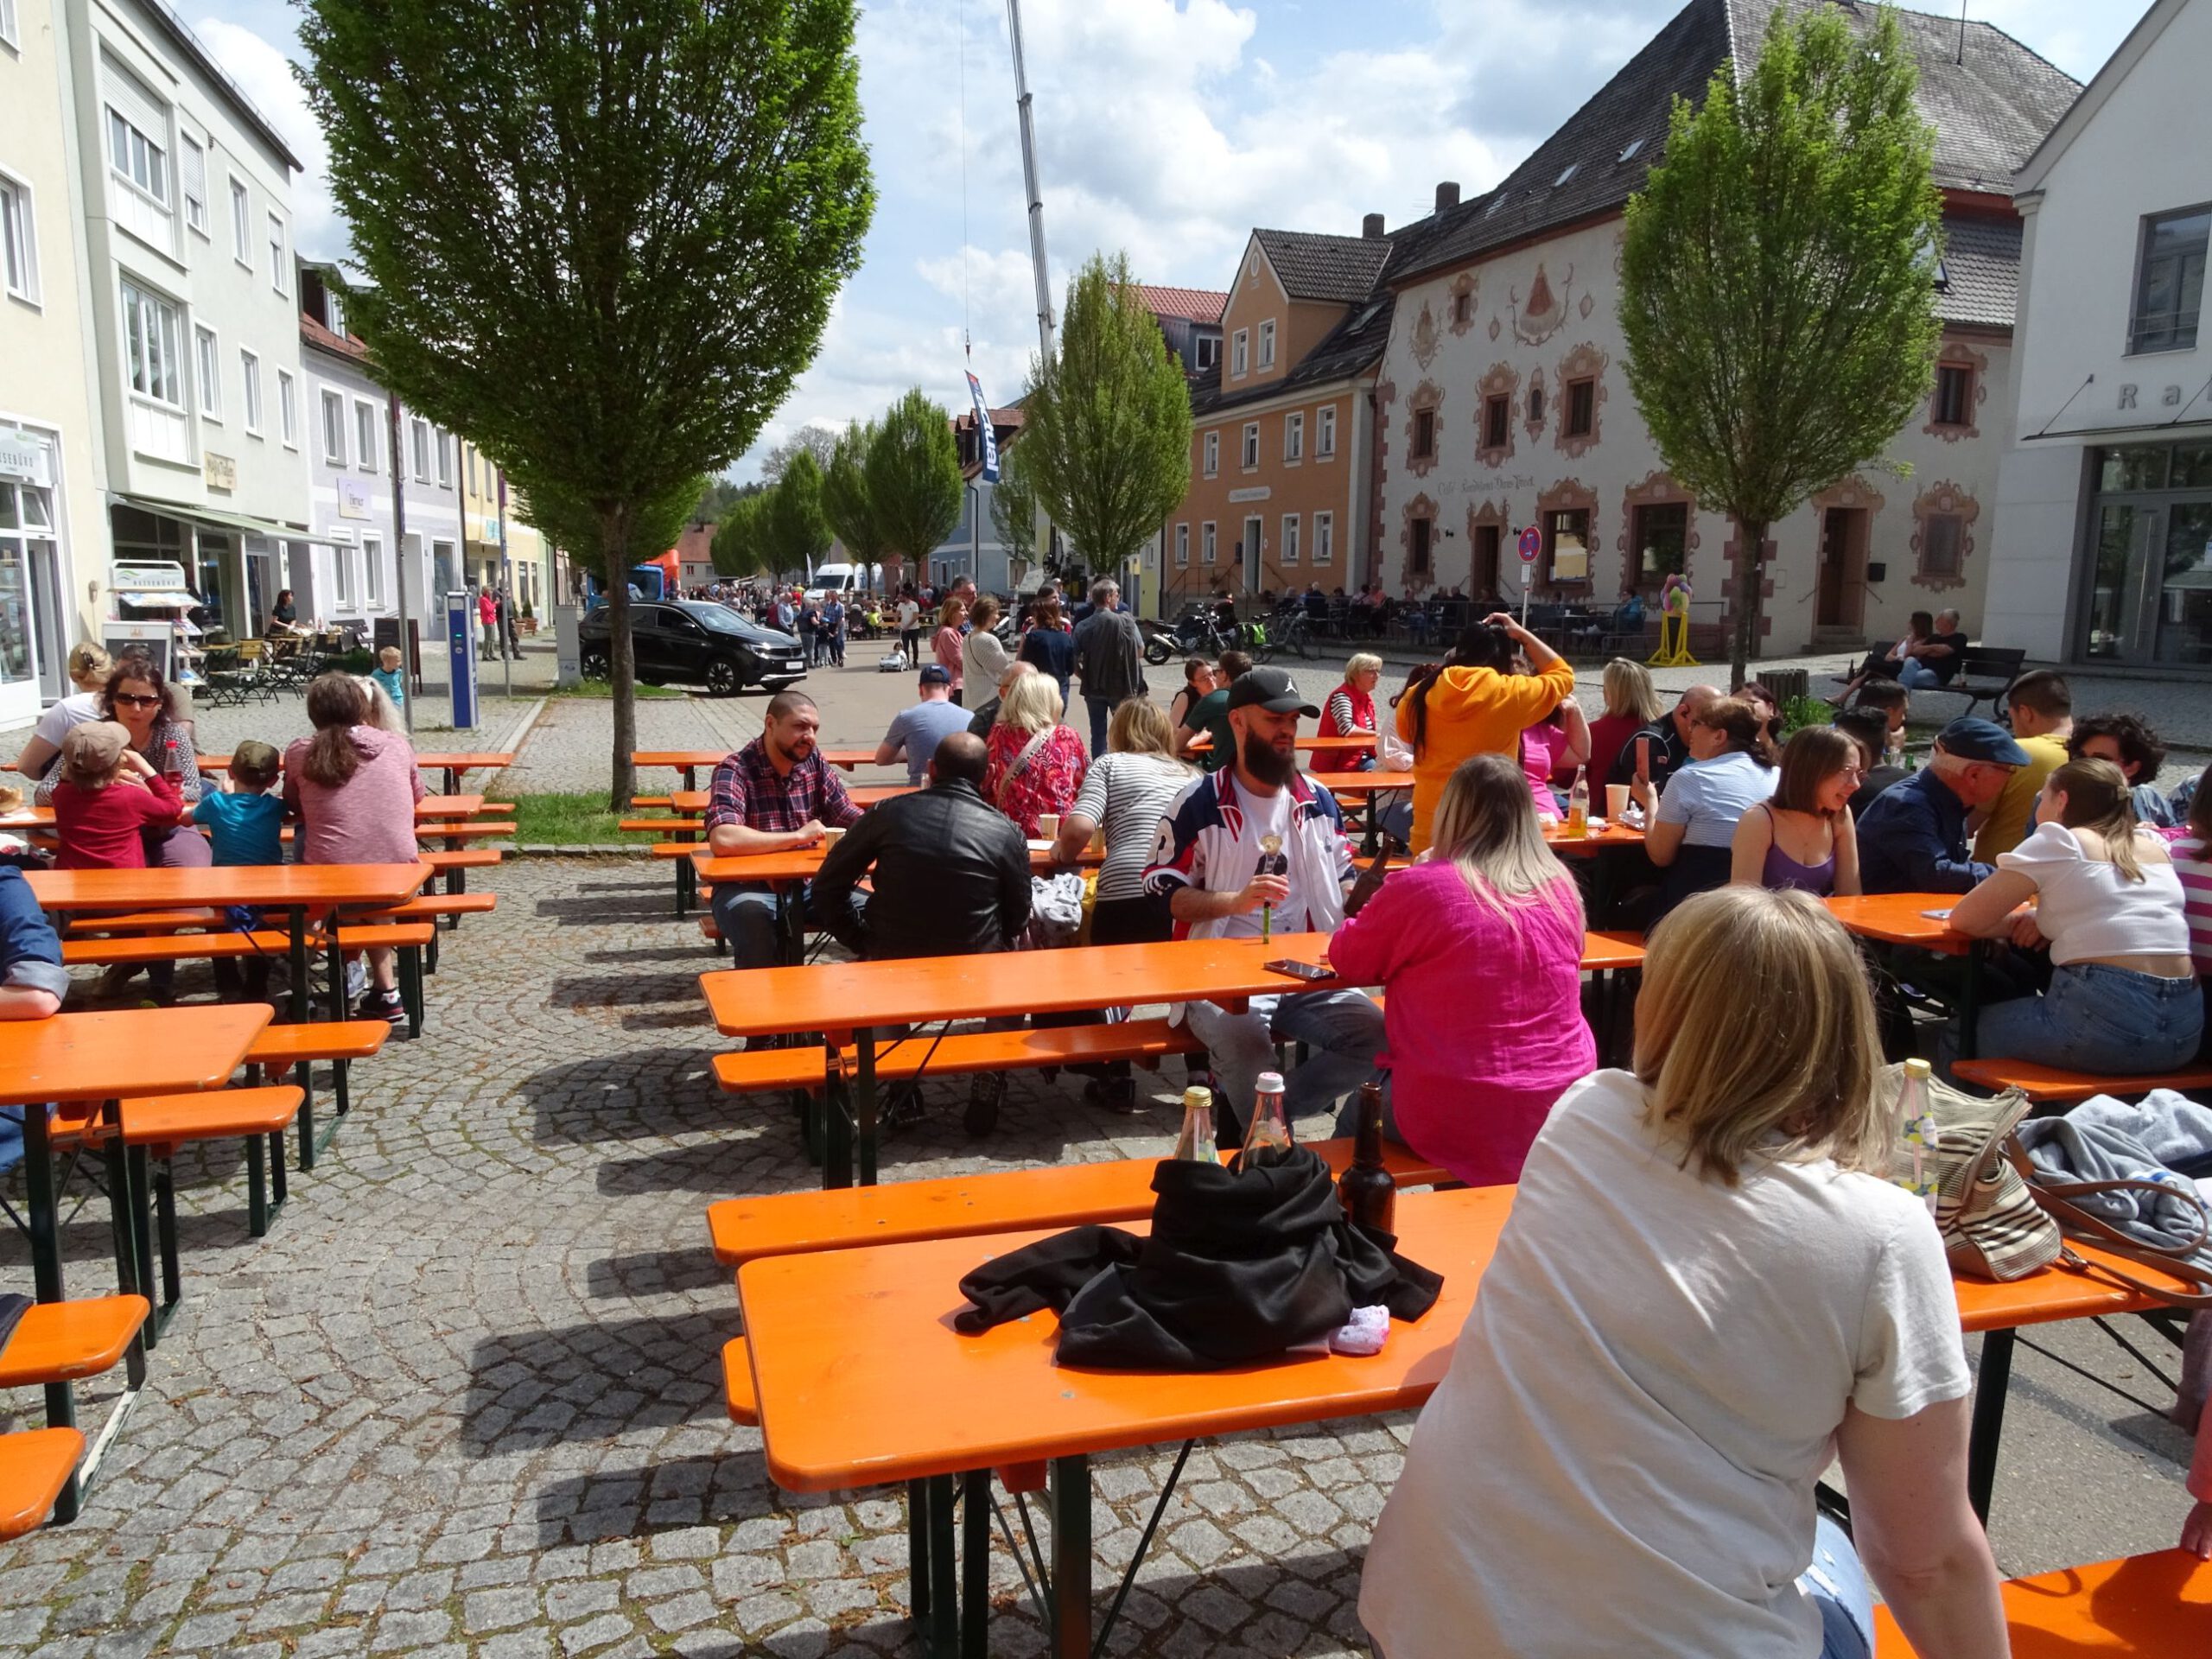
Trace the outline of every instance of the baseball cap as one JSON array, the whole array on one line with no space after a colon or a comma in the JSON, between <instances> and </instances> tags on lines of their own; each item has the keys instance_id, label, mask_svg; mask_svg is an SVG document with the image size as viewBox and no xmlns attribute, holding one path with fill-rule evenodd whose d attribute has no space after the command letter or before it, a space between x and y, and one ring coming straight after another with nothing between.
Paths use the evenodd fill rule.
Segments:
<instances>
[{"instance_id":1,"label":"baseball cap","mask_svg":"<svg viewBox=\"0 0 2212 1659\"><path fill-rule=\"evenodd\" d=\"M1255 706L1274 713L1298 713L1318 719L1321 709L1306 701L1288 671L1271 666L1258 666L1249 670L1233 682L1228 692L1227 703L1228 709Z\"/></svg>"},{"instance_id":2,"label":"baseball cap","mask_svg":"<svg viewBox=\"0 0 2212 1659\"><path fill-rule=\"evenodd\" d=\"M951 677L948 670L941 664L932 664L921 668L919 674L919 683L925 685L950 685Z\"/></svg>"},{"instance_id":3,"label":"baseball cap","mask_svg":"<svg viewBox=\"0 0 2212 1659\"><path fill-rule=\"evenodd\" d=\"M1967 715L1952 721L1937 734L1936 742L1943 752L1966 760L2017 767L2030 765L2031 757L2008 732L1991 721Z\"/></svg>"},{"instance_id":4,"label":"baseball cap","mask_svg":"<svg viewBox=\"0 0 2212 1659\"><path fill-rule=\"evenodd\" d=\"M90 721L73 727L64 736L60 748L61 761L71 779L92 779L103 778L115 769L130 739L129 732L121 723L110 721Z\"/></svg>"}]
</instances>

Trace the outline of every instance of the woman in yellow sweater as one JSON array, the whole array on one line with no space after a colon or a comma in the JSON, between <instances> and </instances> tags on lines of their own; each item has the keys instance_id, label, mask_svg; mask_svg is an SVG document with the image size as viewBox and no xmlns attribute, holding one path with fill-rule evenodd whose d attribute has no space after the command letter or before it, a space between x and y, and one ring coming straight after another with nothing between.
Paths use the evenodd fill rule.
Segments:
<instances>
[{"instance_id":1,"label":"woman in yellow sweater","mask_svg":"<svg viewBox=\"0 0 2212 1659\"><path fill-rule=\"evenodd\" d=\"M1397 733L1414 750L1414 826L1411 845L1416 855L1427 849L1432 820L1446 782L1459 762L1478 753L1518 755L1522 730L1549 715L1561 698L1573 692L1576 679L1571 664L1502 611L1465 628L1437 672L1419 679L1400 697L1395 719ZM1516 648L1525 653L1533 672L1516 675L1513 667Z\"/></svg>"}]
</instances>

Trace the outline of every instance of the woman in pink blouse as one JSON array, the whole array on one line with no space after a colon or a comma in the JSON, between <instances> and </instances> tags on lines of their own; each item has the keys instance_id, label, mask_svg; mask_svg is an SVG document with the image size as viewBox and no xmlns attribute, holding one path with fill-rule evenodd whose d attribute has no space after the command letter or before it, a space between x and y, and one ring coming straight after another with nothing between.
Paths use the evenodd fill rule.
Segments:
<instances>
[{"instance_id":1,"label":"woman in pink blouse","mask_svg":"<svg viewBox=\"0 0 2212 1659\"><path fill-rule=\"evenodd\" d=\"M300 862L313 864L380 864L419 862L413 810L425 791L408 739L370 725L369 703L359 682L340 672L319 676L308 689L305 709L316 735L294 741L285 753L283 795L287 809L300 819ZM367 952L372 984L358 1011L360 1018L383 1018L397 1025L406 1017L397 987L395 952L384 949Z\"/></svg>"},{"instance_id":2,"label":"woman in pink blouse","mask_svg":"<svg viewBox=\"0 0 2212 1659\"><path fill-rule=\"evenodd\" d=\"M1438 807L1431 849L1414 867L1391 874L1373 899L1335 933L1329 962L1347 980L1386 989L1386 1046L1377 1062L1389 1076L1395 1137L1470 1185L1512 1183L1559 1095L1596 1068L1595 1044L1580 1007L1584 916L1577 887L1544 842L1527 778L1516 757L1483 753L1463 761L1449 777Z\"/></svg>"},{"instance_id":3,"label":"woman in pink blouse","mask_svg":"<svg viewBox=\"0 0 2212 1659\"><path fill-rule=\"evenodd\" d=\"M940 613L940 626L932 639L932 651L938 664L944 667L950 676L952 690L950 700L956 705L963 705L964 665L964 640L962 630L966 615L965 603L954 598L945 601Z\"/></svg>"},{"instance_id":4,"label":"woman in pink blouse","mask_svg":"<svg viewBox=\"0 0 2212 1659\"><path fill-rule=\"evenodd\" d=\"M986 800L995 805L1031 839L1040 838L1039 816L1066 814L1082 784L1090 760L1081 737L1060 721L1065 709L1055 681L1046 673L1026 673L1016 677L1002 693L996 721L988 736L988 766L982 791Z\"/></svg>"}]
</instances>

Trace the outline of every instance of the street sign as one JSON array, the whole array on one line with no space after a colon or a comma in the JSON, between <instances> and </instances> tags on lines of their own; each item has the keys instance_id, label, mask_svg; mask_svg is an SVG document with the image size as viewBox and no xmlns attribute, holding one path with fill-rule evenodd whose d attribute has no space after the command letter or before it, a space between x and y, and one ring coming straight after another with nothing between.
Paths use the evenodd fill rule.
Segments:
<instances>
[{"instance_id":1,"label":"street sign","mask_svg":"<svg viewBox=\"0 0 2212 1659\"><path fill-rule=\"evenodd\" d=\"M1541 533L1535 526L1530 525L1521 531L1516 543L1518 556L1523 563L1533 564L1540 555L1541 545Z\"/></svg>"}]
</instances>

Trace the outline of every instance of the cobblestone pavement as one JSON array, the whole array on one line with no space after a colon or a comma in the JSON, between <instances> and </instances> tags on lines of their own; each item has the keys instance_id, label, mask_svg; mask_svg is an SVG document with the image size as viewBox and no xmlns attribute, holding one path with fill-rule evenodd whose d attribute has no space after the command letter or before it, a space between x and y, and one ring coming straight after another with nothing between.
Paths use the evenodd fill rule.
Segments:
<instances>
[{"instance_id":1,"label":"cobblestone pavement","mask_svg":"<svg viewBox=\"0 0 2212 1659\"><path fill-rule=\"evenodd\" d=\"M695 976L715 961L672 912L665 870L601 860L519 860L483 874L501 906L449 938L425 1035L357 1068L353 1115L264 1241L248 1240L236 1148L179 1160L188 1302L152 1357L151 1378L76 1522L0 1548L0 1659L418 1654L498 1659L906 1654L904 1506L898 1489L794 1498L769 1484L756 1432L732 1427L722 1412L717 1351L737 1327L734 1294L707 1249L702 1210L714 1197L812 1185L786 1111L719 1096L707 1070L720 1041L706 1020ZM1245 1656L1362 1654L1352 1605L1364 1541L1395 1476L1409 1417L1238 1436L1198 1447L1111 1644L1117 1654ZM2184 1511L2179 1434L2022 1344L1994 1532L2007 1571L2035 1571L2171 1544ZM1172 1136L1178 1075L1170 1065L1146 1115L1119 1118L1085 1107L1071 1084L1015 1077L1001 1131L980 1143L961 1133L957 1086L933 1089L931 1118L887 1146L888 1179L1160 1153ZM1174 1448L1098 1459L1092 1521L1102 1593L1128 1559ZM2084 1327L2056 1327L2031 1339L2157 1405L2160 1386ZM1011 1555L995 1557L995 1654L1042 1651ZM89 1294L107 1285L103 1200L93 1199L67 1230L73 1288ZM0 1229L0 1287L28 1284L20 1239ZM0 1394L0 1412L35 1422L38 1396ZM86 1390L89 1424L112 1395L105 1382Z\"/></svg>"}]
</instances>

